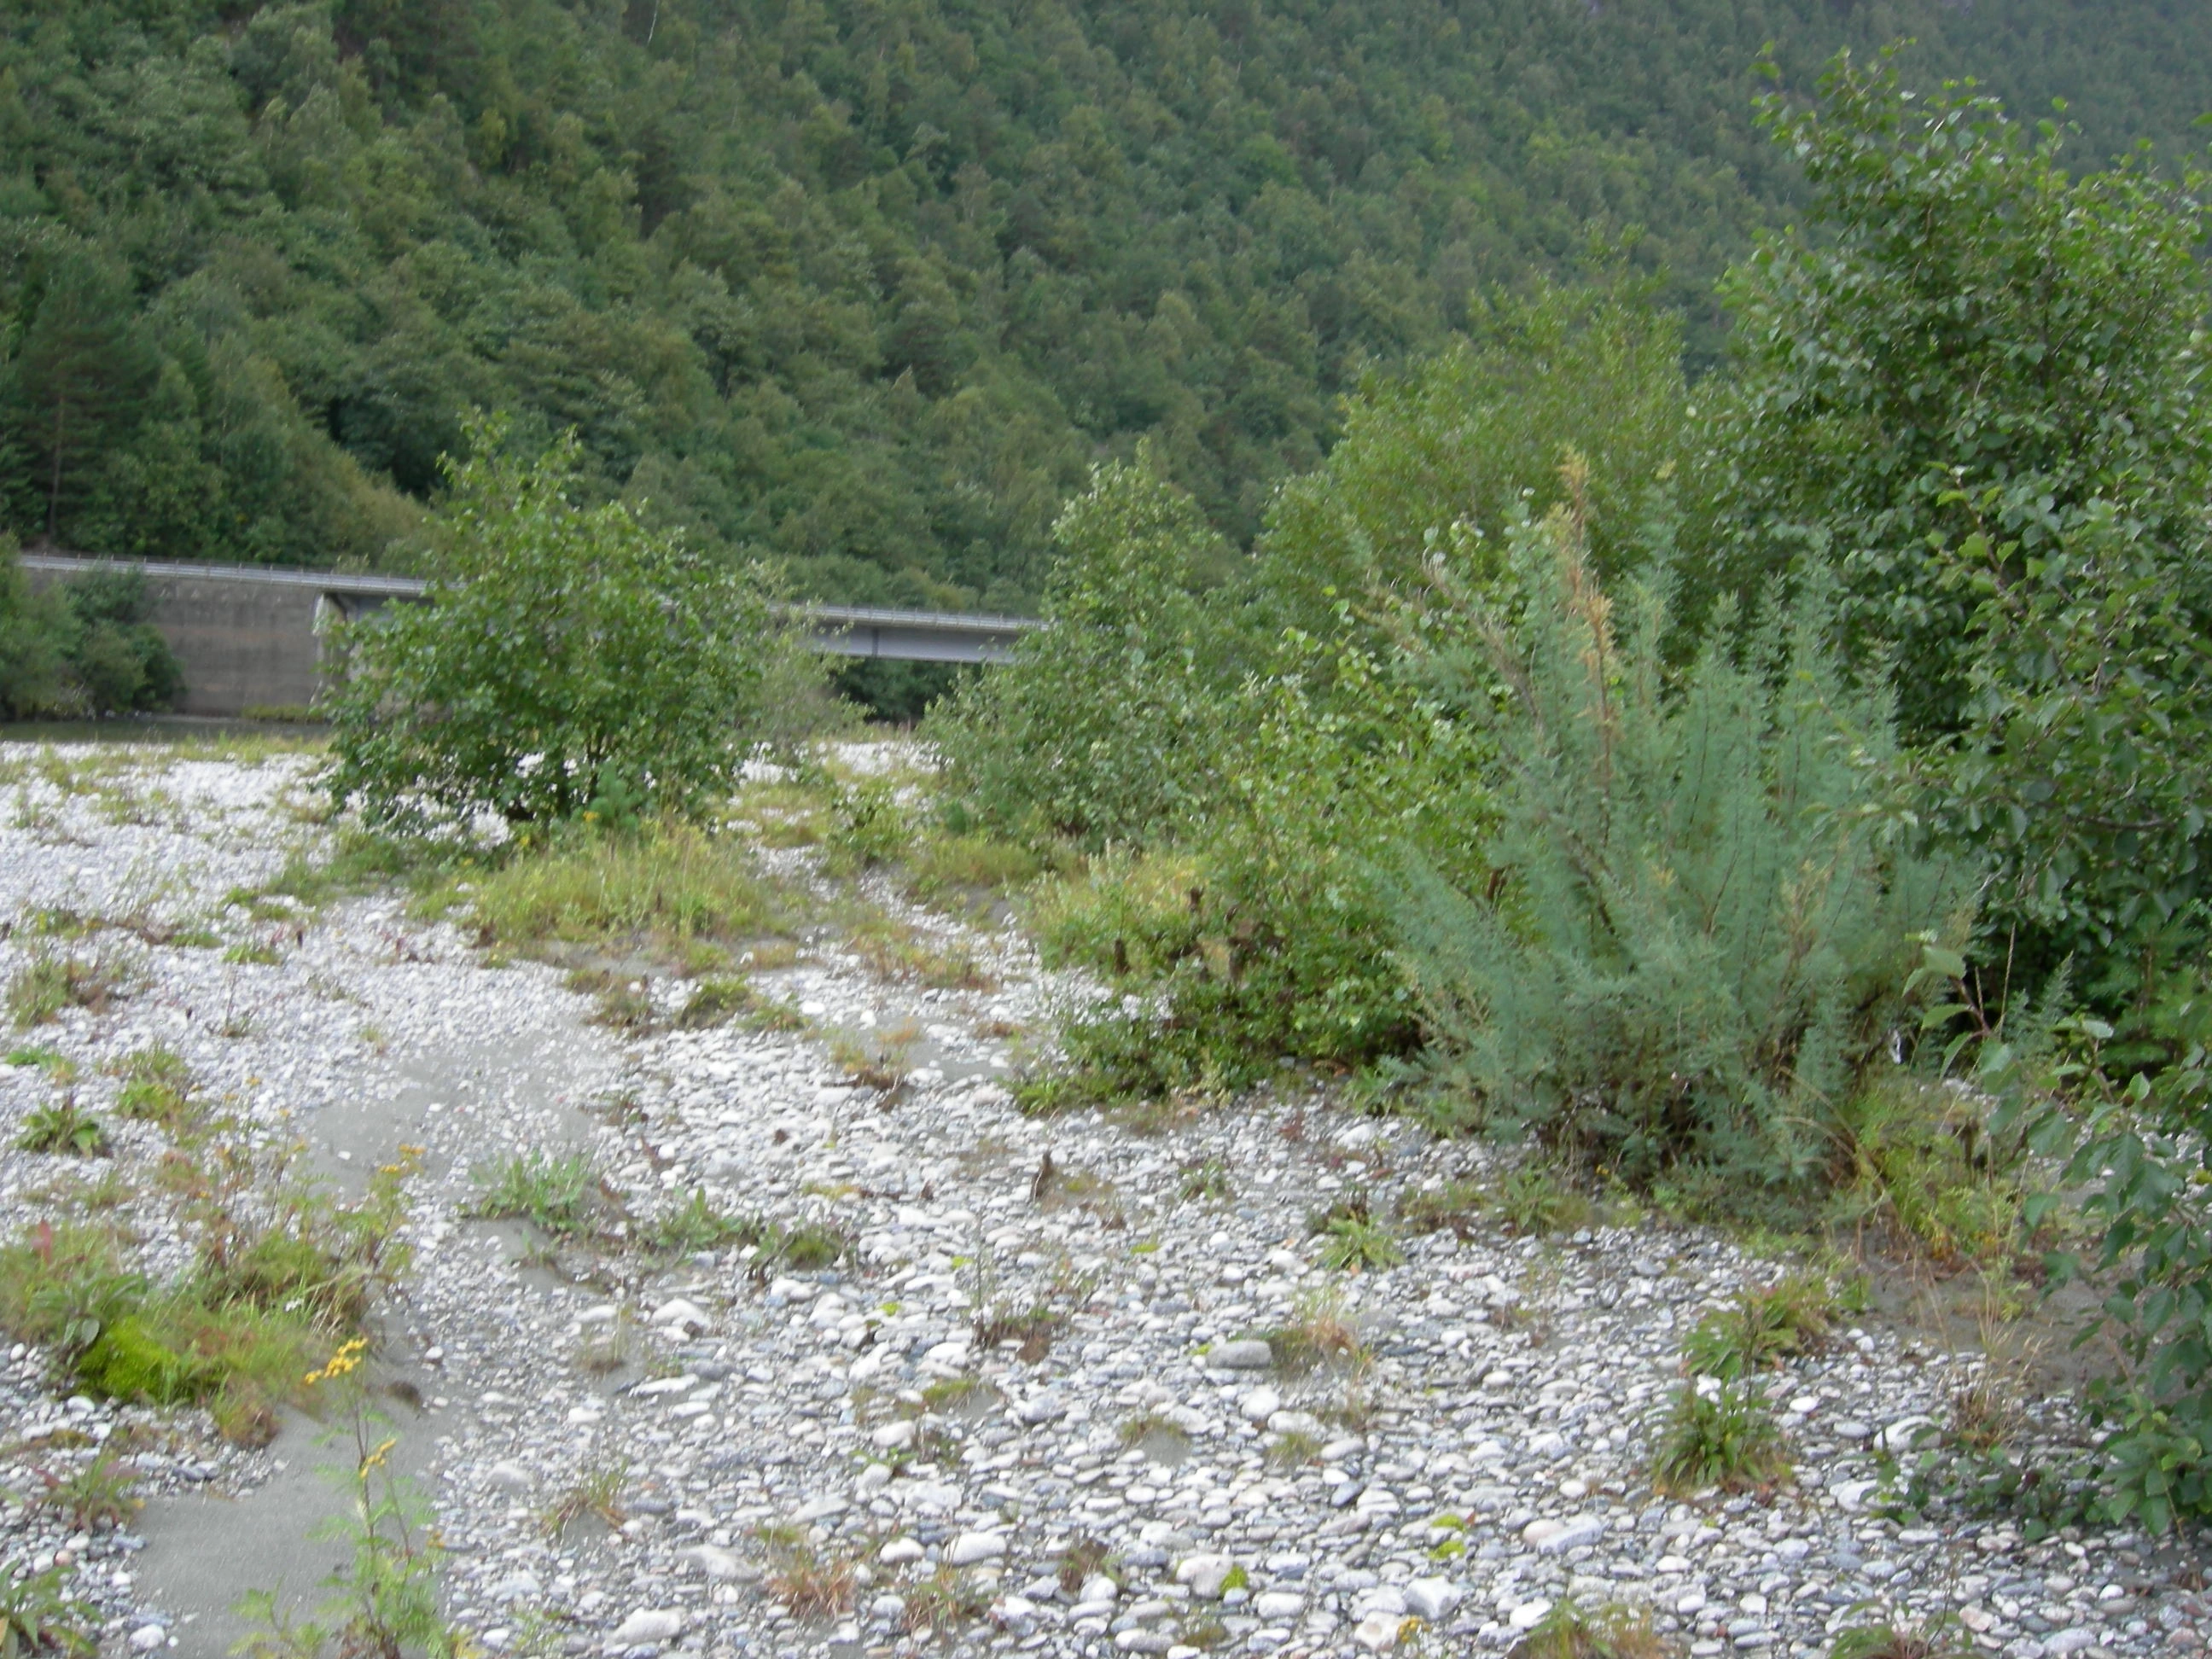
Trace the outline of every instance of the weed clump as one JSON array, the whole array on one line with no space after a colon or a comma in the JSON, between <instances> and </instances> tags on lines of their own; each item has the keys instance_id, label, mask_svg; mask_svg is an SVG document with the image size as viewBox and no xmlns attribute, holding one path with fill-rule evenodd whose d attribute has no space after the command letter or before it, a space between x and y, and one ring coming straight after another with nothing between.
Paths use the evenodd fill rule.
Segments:
<instances>
[{"instance_id":1,"label":"weed clump","mask_svg":"<svg viewBox=\"0 0 2212 1659\"><path fill-rule=\"evenodd\" d=\"M580 1237L597 1237L616 1206L587 1157L582 1154L556 1156L534 1152L513 1155L474 1171L479 1195L470 1212L483 1218L526 1220L556 1236Z\"/></svg>"},{"instance_id":2,"label":"weed clump","mask_svg":"<svg viewBox=\"0 0 2212 1659\"><path fill-rule=\"evenodd\" d=\"M64 1659L88 1659L99 1650L95 1632L100 1615L97 1607L70 1595L65 1586L64 1569L52 1568L42 1573L14 1575L0 1569L0 1654L31 1656L51 1653L64 1656Z\"/></svg>"},{"instance_id":3,"label":"weed clump","mask_svg":"<svg viewBox=\"0 0 2212 1659\"><path fill-rule=\"evenodd\" d=\"M1045 866L1038 854L1018 843L977 833L927 835L917 840L905 859L910 890L923 898L939 898L953 894L995 890L1022 886L1035 878Z\"/></svg>"},{"instance_id":4,"label":"weed clump","mask_svg":"<svg viewBox=\"0 0 2212 1659\"><path fill-rule=\"evenodd\" d=\"M734 1020L757 1030L776 1031L803 1030L807 1023L796 1009L763 996L747 981L738 977L710 976L698 980L674 1021L678 1030L707 1030Z\"/></svg>"},{"instance_id":5,"label":"weed clump","mask_svg":"<svg viewBox=\"0 0 2212 1659\"><path fill-rule=\"evenodd\" d=\"M89 957L41 952L19 967L10 980L6 994L7 1013L20 1030L54 1022L69 1007L82 1007L96 1014L103 1012L125 990L128 975L118 962L104 955Z\"/></svg>"},{"instance_id":6,"label":"weed clump","mask_svg":"<svg viewBox=\"0 0 2212 1659\"><path fill-rule=\"evenodd\" d=\"M42 1489L36 1497L37 1504L60 1515L73 1530L92 1532L118 1528L143 1506L134 1492L139 1478L134 1466L111 1444L101 1449L88 1462L63 1476L40 1470ZM6 1652L5 1640L0 1640L0 1652Z\"/></svg>"},{"instance_id":7,"label":"weed clump","mask_svg":"<svg viewBox=\"0 0 2212 1659\"><path fill-rule=\"evenodd\" d=\"M620 1498L629 1475L629 1463L617 1459L597 1462L580 1471L543 1510L540 1518L547 1534L557 1540L574 1523L586 1516L593 1516L611 1530L620 1528L629 1516Z\"/></svg>"},{"instance_id":8,"label":"weed clump","mask_svg":"<svg viewBox=\"0 0 2212 1659\"><path fill-rule=\"evenodd\" d=\"M520 945L655 944L667 948L700 939L736 939L773 930L779 909L744 843L681 821L650 823L634 833L576 833L522 849L502 862L472 872L465 895L449 884L441 899L464 901L482 943Z\"/></svg>"},{"instance_id":9,"label":"weed clump","mask_svg":"<svg viewBox=\"0 0 2212 1659\"><path fill-rule=\"evenodd\" d=\"M76 1385L96 1395L165 1405L204 1404L226 1436L242 1443L262 1444L276 1431L275 1407L312 1398L311 1367L364 1317L373 1285L402 1265L391 1240L400 1214L398 1183L410 1167L403 1163L380 1172L366 1200L349 1208L311 1194L292 1194L280 1219L252 1228L218 1215L203 1236L192 1268L173 1283L158 1286L127 1263L115 1234L104 1229L40 1222L0 1251L0 1326L19 1339L46 1345Z\"/></svg>"},{"instance_id":10,"label":"weed clump","mask_svg":"<svg viewBox=\"0 0 2212 1659\"><path fill-rule=\"evenodd\" d=\"M764 1586L796 1619L824 1620L842 1615L852 1607L858 1584L856 1564L844 1554L818 1553L799 1528L786 1525L762 1528L757 1534L770 1561Z\"/></svg>"},{"instance_id":11,"label":"weed clump","mask_svg":"<svg viewBox=\"0 0 2212 1659\"><path fill-rule=\"evenodd\" d=\"M108 1156L112 1149L106 1130L94 1117L79 1109L72 1100L67 1100L34 1109L26 1115L24 1127L15 1144L21 1151L90 1158Z\"/></svg>"},{"instance_id":12,"label":"weed clump","mask_svg":"<svg viewBox=\"0 0 2212 1659\"><path fill-rule=\"evenodd\" d=\"M1184 1201L1226 1201L1234 1195L1226 1162L1217 1158L1206 1159L1184 1166L1178 1184L1178 1195Z\"/></svg>"},{"instance_id":13,"label":"weed clump","mask_svg":"<svg viewBox=\"0 0 2212 1659\"><path fill-rule=\"evenodd\" d=\"M823 1271L834 1266L851 1250L853 1241L842 1231L826 1224L802 1223L787 1229L775 1230L766 1252L789 1268L798 1271Z\"/></svg>"},{"instance_id":14,"label":"weed clump","mask_svg":"<svg viewBox=\"0 0 2212 1659\"><path fill-rule=\"evenodd\" d=\"M1402 1250L1384 1227L1367 1219L1341 1216L1326 1223L1321 1255L1322 1265L1340 1272L1382 1271L1401 1264L1405 1259Z\"/></svg>"},{"instance_id":15,"label":"weed clump","mask_svg":"<svg viewBox=\"0 0 2212 1659\"><path fill-rule=\"evenodd\" d=\"M1510 1650L1506 1659L1665 1659L1671 1647L1654 1629L1650 1610L1612 1603L1586 1612L1571 1595L1558 1601L1542 1620Z\"/></svg>"},{"instance_id":16,"label":"weed clump","mask_svg":"<svg viewBox=\"0 0 2212 1659\"><path fill-rule=\"evenodd\" d=\"M757 1217L730 1215L716 1209L708 1202L703 1189L695 1188L687 1200L652 1218L641 1234L647 1247L672 1255L710 1250L732 1245L756 1247L769 1241L773 1229Z\"/></svg>"},{"instance_id":17,"label":"weed clump","mask_svg":"<svg viewBox=\"0 0 2212 1659\"><path fill-rule=\"evenodd\" d=\"M1651 1471L1654 1489L1668 1497L1684 1498L1714 1488L1739 1492L1769 1486L1789 1473L1790 1466L1778 1427L1761 1395L1750 1388L1725 1382L1709 1389L1692 1382L1684 1384L1674 1395L1660 1430Z\"/></svg>"},{"instance_id":18,"label":"weed clump","mask_svg":"<svg viewBox=\"0 0 2212 1659\"><path fill-rule=\"evenodd\" d=\"M947 1565L939 1566L931 1576L905 1590L905 1609L901 1621L909 1632L945 1636L981 1618L990 1607L991 1595L967 1574Z\"/></svg>"},{"instance_id":19,"label":"weed clump","mask_svg":"<svg viewBox=\"0 0 2212 1659\"><path fill-rule=\"evenodd\" d=\"M1697 1374L1735 1382L1782 1362L1820 1350L1830 1334L1834 1303L1832 1288L1824 1277L1798 1273L1770 1285L1745 1291L1731 1307L1705 1315L1685 1340L1685 1363Z\"/></svg>"},{"instance_id":20,"label":"weed clump","mask_svg":"<svg viewBox=\"0 0 2212 1659\"><path fill-rule=\"evenodd\" d=\"M1830 1650L1830 1659L1970 1659L1975 1650L1970 1640L1954 1632L1924 1633L1910 1626L1882 1623L1849 1627L1837 1634Z\"/></svg>"},{"instance_id":21,"label":"weed clump","mask_svg":"<svg viewBox=\"0 0 2212 1659\"><path fill-rule=\"evenodd\" d=\"M649 1035L658 1020L647 980L601 970L576 969L564 976L563 987L570 991L596 996L595 1006L588 1018L589 1022L633 1037Z\"/></svg>"},{"instance_id":22,"label":"weed clump","mask_svg":"<svg viewBox=\"0 0 2212 1659\"><path fill-rule=\"evenodd\" d=\"M1174 1419L1158 1412L1146 1412L1124 1420L1116 1431L1119 1442L1125 1449L1143 1449L1151 1452L1179 1453L1188 1446L1189 1434Z\"/></svg>"},{"instance_id":23,"label":"weed clump","mask_svg":"<svg viewBox=\"0 0 2212 1659\"><path fill-rule=\"evenodd\" d=\"M1303 1295L1294 1305L1292 1320L1261 1334L1269 1344L1275 1368L1289 1375L1301 1375L1331 1363L1347 1364L1356 1370L1364 1367L1368 1353L1340 1293L1331 1288Z\"/></svg>"},{"instance_id":24,"label":"weed clump","mask_svg":"<svg viewBox=\"0 0 2212 1659\"><path fill-rule=\"evenodd\" d=\"M1829 1206L1832 1224L1856 1231L1869 1229L1942 1267L1963 1263L2010 1264L2029 1244L2028 1206L2036 1194L2033 1167L2021 1138L1991 1134L1978 1108L1924 1080L1894 1072L1869 1080L1844 1111L1849 1164Z\"/></svg>"},{"instance_id":25,"label":"weed clump","mask_svg":"<svg viewBox=\"0 0 2212 1659\"><path fill-rule=\"evenodd\" d=\"M911 846L915 827L899 799L896 783L889 778L868 778L851 787L840 787L831 805L830 832L823 837L824 866L835 874L850 875L896 860Z\"/></svg>"},{"instance_id":26,"label":"weed clump","mask_svg":"<svg viewBox=\"0 0 2212 1659\"><path fill-rule=\"evenodd\" d=\"M185 1061L173 1051L159 1045L142 1049L129 1056L119 1067L122 1083L117 1097L116 1109L123 1116L137 1121L150 1121L173 1132L188 1120L192 1079Z\"/></svg>"}]
</instances>

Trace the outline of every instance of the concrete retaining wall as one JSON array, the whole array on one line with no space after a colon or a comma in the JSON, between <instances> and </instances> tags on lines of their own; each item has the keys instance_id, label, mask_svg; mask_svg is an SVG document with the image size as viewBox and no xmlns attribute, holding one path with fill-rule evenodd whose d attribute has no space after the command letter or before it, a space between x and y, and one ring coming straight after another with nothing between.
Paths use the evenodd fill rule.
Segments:
<instances>
[{"instance_id":1,"label":"concrete retaining wall","mask_svg":"<svg viewBox=\"0 0 2212 1659\"><path fill-rule=\"evenodd\" d=\"M171 566L147 568L147 589L155 604L153 619L179 660L186 688L178 708L193 715L235 716L253 707L306 707L314 700L321 683L318 610L328 603L316 588L243 581L221 574L186 573ZM58 560L25 559L26 574L34 587L62 581L70 572Z\"/></svg>"}]
</instances>

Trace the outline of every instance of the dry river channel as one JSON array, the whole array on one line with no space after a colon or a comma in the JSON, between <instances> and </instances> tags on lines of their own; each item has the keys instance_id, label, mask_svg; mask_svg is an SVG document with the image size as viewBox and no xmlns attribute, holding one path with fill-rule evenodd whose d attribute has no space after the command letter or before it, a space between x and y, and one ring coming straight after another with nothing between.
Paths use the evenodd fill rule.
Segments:
<instances>
[{"instance_id":1,"label":"dry river channel","mask_svg":"<svg viewBox=\"0 0 2212 1659\"><path fill-rule=\"evenodd\" d=\"M118 994L7 1039L26 1060L0 1070L0 1243L74 1220L117 1227L154 1281L189 1262L198 1222L164 1170L167 1132L116 1110L117 1063L157 1045L179 1055L247 1159L295 1146L292 1171L356 1197L379 1167L404 1168L405 1266L371 1310L370 1432L428 1509L446 1618L477 1650L543 1655L1327 1654L1504 1651L1564 1600L1648 1609L1654 1630L1688 1654L1823 1654L1838 1631L1883 1619L1947 1630L2008 1659L2202 1652L2208 1613L2195 1542L2100 1530L2030 1542L2003 1516L1887 1516L1880 1451L1909 1446L1985 1361L1966 1338L1868 1317L1762 1381L1784 1425L1795 1477L1770 1492L1662 1500L1644 1474L1654 1418L1681 1377L1681 1337L1704 1312L1783 1270L1718 1235L1650 1224L1531 1239L1486 1223L1401 1240L1403 1265L1349 1275L1324 1268L1306 1218L1357 1191L1384 1218L1406 1192L1487 1175L1494 1151L1343 1110L1303 1071L1253 1097L1138 1127L1094 1114L1024 1117L1005 1085L1082 985L1044 973L1017 928L921 910L872 876L864 897L917 934L973 955L987 988L933 989L871 966L827 924L756 988L805 1015L804 1029L606 1030L554 965L490 958L451 925L410 921L397 895L347 900L289 917L243 897L319 842L307 759L185 760L155 749L0 747L0 981L43 954L98 955ZM216 1659L247 1633L239 1602L257 1589L312 1611L340 1565L355 1430L339 1413L287 1416L265 1445L228 1443L207 1413L77 1394L47 1351L0 1340L0 1569L47 1572L93 1607L104 1650ZM584 1154L636 1224L682 1204L837 1231L851 1249L830 1265L777 1261L753 1243L649 1255L472 1218L485 1165L529 1151ZM120 1444L143 1507L82 1530L46 1493ZM108 1158L16 1150L27 1121L67 1097L106 1128ZM895 1088L854 1078L849 1060L894 1033L907 1073ZM2053 1457L2078 1428L2063 1398L2028 1404ZM808 850L762 851L792 884L823 885ZM1300 1352L1295 1332L1348 1334L1360 1352ZM682 987L649 983L667 1013Z\"/></svg>"}]
</instances>

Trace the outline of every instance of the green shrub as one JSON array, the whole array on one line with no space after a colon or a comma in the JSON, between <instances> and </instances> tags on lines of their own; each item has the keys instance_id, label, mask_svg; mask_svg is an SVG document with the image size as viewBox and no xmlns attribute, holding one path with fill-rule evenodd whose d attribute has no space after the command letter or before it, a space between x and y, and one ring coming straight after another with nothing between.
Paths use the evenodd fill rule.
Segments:
<instances>
[{"instance_id":1,"label":"green shrub","mask_svg":"<svg viewBox=\"0 0 2212 1659\"><path fill-rule=\"evenodd\" d=\"M853 786L840 787L831 807L830 832L823 839L826 866L835 873L850 874L899 860L911 846L915 831L908 813L899 801L896 783L889 778L869 778Z\"/></svg>"},{"instance_id":2,"label":"green shrub","mask_svg":"<svg viewBox=\"0 0 2212 1659\"><path fill-rule=\"evenodd\" d=\"M2156 1009L2151 1026L2173 1048L2173 1061L2157 1073L2137 1073L2123 1086L2106 1077L2093 1050L2061 1080L2085 1098L2078 1125L2048 1101L2024 1124L2033 1139L2045 1149L2071 1142L2063 1180L2082 1189L2082 1212L2100 1234L2095 1265L2103 1276L2100 1309L2131 1364L2124 1379L2093 1387L2092 1408L2110 1431L2099 1452L2102 1487L2092 1507L2096 1515L2160 1533L2183 1521L2212 1519L2212 1196L2206 1174L2212 1140L2212 996L2201 988ZM2111 1031L2091 1020L2081 1028L2093 1042ZM2039 1197L2027 1209L2034 1219L2054 1200Z\"/></svg>"},{"instance_id":3,"label":"green shrub","mask_svg":"<svg viewBox=\"0 0 2212 1659\"><path fill-rule=\"evenodd\" d=\"M2123 1006L2205 938L2207 745L2201 716L2212 667L2201 645L2212 615L2212 414L2203 394L2203 295L2197 257L2209 222L2200 192L2132 157L2107 171L2069 169L2053 124L2016 125L1972 84L1915 97L1887 59L1869 68L1839 58L1809 108L1768 100L1761 118L1806 168L1814 224L1773 237L1730 281L1743 372L1723 435L1734 475L1734 551L1755 571L1813 547L1833 561L1858 648L1887 649L1898 673L1902 731L1943 765L1930 805L1960 842L1995 856L1985 915L2008 939L2014 982L2037 982L2071 954L2078 985L2109 1008Z\"/></svg>"},{"instance_id":4,"label":"green shrub","mask_svg":"<svg viewBox=\"0 0 2212 1659\"><path fill-rule=\"evenodd\" d=\"M84 708L100 714L165 708L173 706L184 690L181 668L162 634L152 624L154 605L142 570L118 566L100 566L63 585L61 592L72 623L67 649L69 664Z\"/></svg>"},{"instance_id":5,"label":"green shrub","mask_svg":"<svg viewBox=\"0 0 2212 1659\"><path fill-rule=\"evenodd\" d=\"M0 718L15 720L62 712L68 707L68 672L64 646L68 635L68 613L61 595L52 589L33 592L22 569L13 537L0 533Z\"/></svg>"},{"instance_id":6,"label":"green shrub","mask_svg":"<svg viewBox=\"0 0 2212 1659\"><path fill-rule=\"evenodd\" d=\"M1088 848L1160 842L1210 793L1210 759L1224 734L1220 703L1236 681L1231 629L1194 588L1225 565L1226 551L1189 496L1158 475L1148 451L1133 465L1110 462L1095 469L1089 491L1069 502L1053 528L1059 553L1042 607L1048 626L1023 637L1008 665L965 681L933 715L929 728L954 792L990 826L1042 837L1064 836Z\"/></svg>"},{"instance_id":7,"label":"green shrub","mask_svg":"<svg viewBox=\"0 0 2212 1659\"><path fill-rule=\"evenodd\" d=\"M1442 577L1425 650L1470 718L1496 719L1504 828L1492 855L1497 872L1483 892L1462 891L1414 857L1395 902L1404 960L1422 996L1441 1071L1467 1090L1474 1116L1498 1129L1520 1129L1632 1182L1649 1182L1682 1164L1735 1172L1752 1190L1810 1179L1826 1158L1836 1105L1911 1010L1932 926L1951 942L1965 933L1971 889L1958 869L1915 854L1882 787L1892 750L1884 699L1844 684L1824 636L1826 615L1817 577L1737 655L1721 619L1671 694L1661 648L1669 619L1661 584L1638 582L1620 630L1588 563L1579 515L1563 510L1513 532L1516 618ZM1474 660L1446 654L1454 634L1481 649Z\"/></svg>"},{"instance_id":8,"label":"green shrub","mask_svg":"<svg viewBox=\"0 0 2212 1659\"><path fill-rule=\"evenodd\" d=\"M1224 1094L1265 1077L1282 1054L1348 1066L1410 1048L1418 1033L1418 1006L1391 952L1382 868L1390 854L1411 843L1456 874L1479 866L1490 815L1480 775L1482 735L1437 721L1417 692L1372 657L1293 639L1282 645L1276 674L1237 693L1227 717L1238 736L1224 744L1218 798L1179 848L1094 857L1082 874L1046 884L1033 901L1033 924L1050 962L1076 961L1153 999L1160 1012L1111 1009L1076 1016L1062 1034L1072 1071L1050 1086L1069 1099Z\"/></svg>"},{"instance_id":9,"label":"green shrub","mask_svg":"<svg viewBox=\"0 0 2212 1659\"><path fill-rule=\"evenodd\" d=\"M774 662L796 647L771 618L762 585L749 573L699 557L624 501L580 507L581 447L572 433L528 465L503 453L504 428L481 422L471 430L471 458L451 464L429 596L422 605L394 605L346 633L349 678L331 702L334 796L358 801L371 824L415 827L493 811L516 824L587 818L616 824L726 799L761 726L760 690Z\"/></svg>"},{"instance_id":10,"label":"green shrub","mask_svg":"<svg viewBox=\"0 0 2212 1659\"><path fill-rule=\"evenodd\" d=\"M1557 466L1563 450L1588 457L1592 481L1594 562L1610 577L1644 556L1635 530L1644 492L1654 480L1681 474L1693 463L1700 435L1681 359L1681 319L1633 281L1615 279L1577 287L1535 283L1524 294L1475 300L1467 337L1405 368L1370 373L1348 405L1343 434L1319 469L1286 483L1270 508L1252 585L1263 626L1334 641L1345 630L1346 600L1356 608L1360 646L1380 651L1389 637L1370 603L1376 595L1419 588L1436 538L1456 523L1475 526L1493 547L1522 503L1539 516L1565 496Z\"/></svg>"}]
</instances>

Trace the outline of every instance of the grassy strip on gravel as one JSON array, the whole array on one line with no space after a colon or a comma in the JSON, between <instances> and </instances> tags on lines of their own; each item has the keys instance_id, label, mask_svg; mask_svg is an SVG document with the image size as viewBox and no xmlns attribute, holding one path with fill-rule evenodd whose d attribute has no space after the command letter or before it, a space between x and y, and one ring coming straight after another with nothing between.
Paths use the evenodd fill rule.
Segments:
<instances>
[{"instance_id":1,"label":"grassy strip on gravel","mask_svg":"<svg viewBox=\"0 0 2212 1659\"><path fill-rule=\"evenodd\" d=\"M246 1222L222 1206L220 1193L204 1185L191 1194L200 1231L193 1266L173 1283L156 1284L131 1264L124 1237L113 1227L39 1220L0 1250L0 1327L17 1339L49 1346L72 1386L100 1396L164 1405L204 1404L226 1437L244 1444L264 1444L276 1431L277 1407L311 1403L310 1369L362 1330L374 1289L404 1270L405 1252L392 1237L404 1213L401 1185L414 1166L407 1162L380 1169L361 1203L343 1205L321 1190L289 1183L280 1188L273 1217Z\"/></svg>"},{"instance_id":2,"label":"grassy strip on gravel","mask_svg":"<svg viewBox=\"0 0 2212 1659\"><path fill-rule=\"evenodd\" d=\"M743 843L670 820L631 833L568 836L470 873L431 896L430 903L464 904L483 943L599 945L623 941L678 947L696 940L735 939L775 931L781 915L775 896Z\"/></svg>"}]
</instances>

